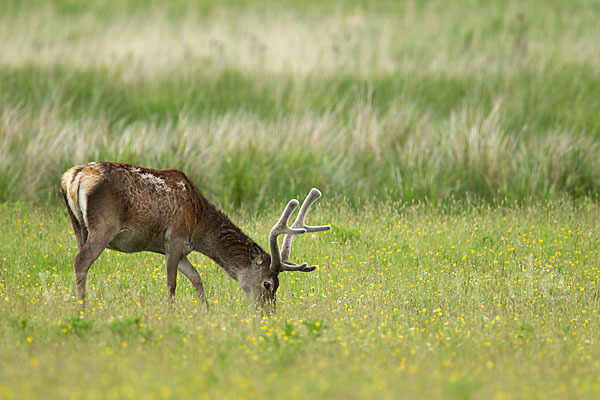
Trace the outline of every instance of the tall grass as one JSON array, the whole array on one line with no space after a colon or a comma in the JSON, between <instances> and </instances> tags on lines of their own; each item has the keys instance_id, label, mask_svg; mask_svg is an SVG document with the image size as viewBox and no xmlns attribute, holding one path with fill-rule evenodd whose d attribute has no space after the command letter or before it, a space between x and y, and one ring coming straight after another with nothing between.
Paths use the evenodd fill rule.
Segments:
<instances>
[{"instance_id":1,"label":"tall grass","mask_svg":"<svg viewBox=\"0 0 600 400\"><path fill-rule=\"evenodd\" d=\"M66 0L50 2L3 2L0 23L0 200L56 201L59 174L70 165L98 159L132 162L155 168L177 167L185 170L211 198L226 204L256 208L272 200L281 200L315 185L358 202L367 198L440 201L459 198L526 200L563 196L596 196L600 123L600 55L595 51L600 35L596 25L600 10L595 2L490 2L466 1L448 5L442 2L381 2L374 5L357 2L284 2L274 6L260 2L145 3L132 0L83 4Z\"/></svg>"},{"instance_id":2,"label":"tall grass","mask_svg":"<svg viewBox=\"0 0 600 400\"><path fill-rule=\"evenodd\" d=\"M172 123L111 123L93 118L65 122L54 109L44 109L33 115L22 108L6 109L0 115L2 137L0 148L5 155L0 162L4 179L0 192L3 199L55 199L58 176L70 165L98 159L120 160L158 168L172 166L184 169L200 187L218 201L258 206L302 192L308 185L316 185L328 191L358 201L373 197L410 200L428 199L436 201L470 195L491 201L498 199L520 200L535 197L549 198L566 193L578 197L596 193L600 143L594 138L556 131L543 137L520 137L506 133L498 121L498 106L489 114L462 109L451 115L441 128L429 125L425 119L409 112L378 115L366 104L357 108L350 118L344 119L335 112L282 117L275 121L265 122L246 112L230 112L220 115L213 114L198 118L184 114Z\"/></svg>"}]
</instances>

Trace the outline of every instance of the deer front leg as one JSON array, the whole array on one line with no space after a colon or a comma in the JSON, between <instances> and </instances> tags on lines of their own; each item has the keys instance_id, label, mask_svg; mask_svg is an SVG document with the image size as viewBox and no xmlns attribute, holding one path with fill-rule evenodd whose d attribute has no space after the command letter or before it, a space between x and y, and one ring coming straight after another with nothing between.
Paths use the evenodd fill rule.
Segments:
<instances>
[{"instance_id":1,"label":"deer front leg","mask_svg":"<svg viewBox=\"0 0 600 400\"><path fill-rule=\"evenodd\" d=\"M178 265L182 257L182 253L179 251L175 251L171 250L166 252L165 257L166 268L167 278L167 284L169 291L169 301L173 303L174 299L176 290Z\"/></svg>"},{"instance_id":2,"label":"deer front leg","mask_svg":"<svg viewBox=\"0 0 600 400\"><path fill-rule=\"evenodd\" d=\"M184 255L179 262L178 267L179 271L181 272L188 278L195 288L200 301L208 308L208 303L204 291L202 283L201 278L197 270L193 266L189 260Z\"/></svg>"}]
</instances>

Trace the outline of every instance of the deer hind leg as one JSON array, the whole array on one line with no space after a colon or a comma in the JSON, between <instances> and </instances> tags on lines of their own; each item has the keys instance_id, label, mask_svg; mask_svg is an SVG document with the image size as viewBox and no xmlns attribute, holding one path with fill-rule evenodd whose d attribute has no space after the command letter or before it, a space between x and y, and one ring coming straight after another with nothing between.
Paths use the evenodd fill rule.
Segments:
<instances>
[{"instance_id":1,"label":"deer hind leg","mask_svg":"<svg viewBox=\"0 0 600 400\"><path fill-rule=\"evenodd\" d=\"M101 231L90 230L87 240L80 249L74 260L74 266L76 278L76 282L78 297L83 307L85 304L85 290L87 275L92 263L99 257L102 252L108 245L116 233L116 229L105 229Z\"/></svg>"},{"instance_id":2,"label":"deer hind leg","mask_svg":"<svg viewBox=\"0 0 600 400\"><path fill-rule=\"evenodd\" d=\"M167 277L167 283L169 291L169 301L172 302L174 301L176 288L177 284L177 277L178 265L182 257L182 253L179 251L167 250L165 254L165 258Z\"/></svg>"},{"instance_id":3,"label":"deer hind leg","mask_svg":"<svg viewBox=\"0 0 600 400\"><path fill-rule=\"evenodd\" d=\"M183 273L193 285L201 302L208 308L208 303L204 293L204 289L202 283L201 278L197 270L193 266L189 260L184 255L179 262L177 267L179 271Z\"/></svg>"}]
</instances>

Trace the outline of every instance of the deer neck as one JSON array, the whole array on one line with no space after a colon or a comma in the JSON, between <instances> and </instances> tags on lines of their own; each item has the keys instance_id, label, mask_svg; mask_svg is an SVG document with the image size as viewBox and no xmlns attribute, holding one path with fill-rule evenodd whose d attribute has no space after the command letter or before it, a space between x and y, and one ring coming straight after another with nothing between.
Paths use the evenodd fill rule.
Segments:
<instances>
[{"instance_id":1,"label":"deer neck","mask_svg":"<svg viewBox=\"0 0 600 400\"><path fill-rule=\"evenodd\" d=\"M257 249L264 252L254 241L245 234L224 214L212 207L210 219L211 223L207 230L206 226L196 235L195 246L195 250L204 254L213 260L225 270L234 280L239 280L240 274L253 265L251 255Z\"/></svg>"}]
</instances>

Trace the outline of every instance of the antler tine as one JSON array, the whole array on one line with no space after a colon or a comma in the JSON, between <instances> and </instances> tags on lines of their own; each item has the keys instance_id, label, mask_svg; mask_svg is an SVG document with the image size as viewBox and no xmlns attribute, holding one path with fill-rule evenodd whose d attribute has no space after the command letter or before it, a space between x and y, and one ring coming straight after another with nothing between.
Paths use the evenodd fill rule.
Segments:
<instances>
[{"instance_id":1,"label":"antler tine","mask_svg":"<svg viewBox=\"0 0 600 400\"><path fill-rule=\"evenodd\" d=\"M283 262L281 269L281 271L295 271L310 272L315 270L317 266L310 266L310 267L305 263L299 265L287 262Z\"/></svg>"},{"instance_id":2,"label":"antler tine","mask_svg":"<svg viewBox=\"0 0 600 400\"><path fill-rule=\"evenodd\" d=\"M271 263L270 267L273 272L278 272L283 269L283 264L277 239L278 236L285 233L286 237L301 234L306 232L306 229L302 228L291 228L286 225L293 211L297 208L299 204L298 200L292 199L286 206L280 218L270 231L269 240L271 252Z\"/></svg>"},{"instance_id":3,"label":"antler tine","mask_svg":"<svg viewBox=\"0 0 600 400\"><path fill-rule=\"evenodd\" d=\"M304 229L308 232L317 232L329 230L331 227L327 225L321 226L309 226L305 225L305 219L308 212L313 203L319 198L321 197L321 193L317 188L312 188L302 205L296 219L291 227L295 229ZM302 269L302 266L306 267L306 264L298 265L288 262L291 251L291 247L294 236L292 235L286 235L283 241L281 255L283 261L290 269L283 269L292 271L297 270L305 271L307 272L315 269L317 267L309 267L308 271L307 268Z\"/></svg>"}]
</instances>

